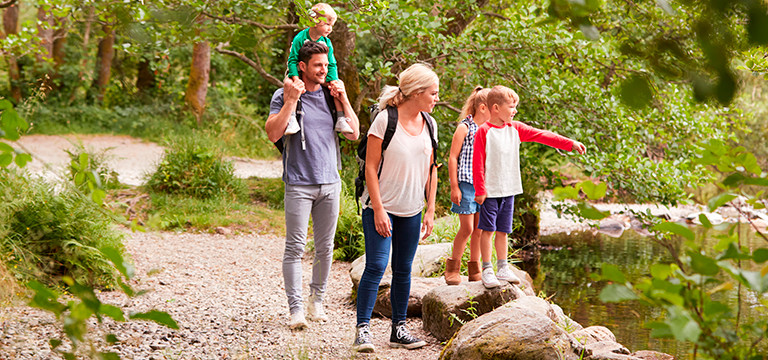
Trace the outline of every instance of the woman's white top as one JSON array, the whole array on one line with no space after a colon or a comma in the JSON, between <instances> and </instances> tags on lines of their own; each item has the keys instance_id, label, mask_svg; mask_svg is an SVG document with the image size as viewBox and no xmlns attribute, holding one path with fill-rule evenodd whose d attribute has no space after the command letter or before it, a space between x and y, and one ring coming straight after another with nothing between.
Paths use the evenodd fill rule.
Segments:
<instances>
[{"instance_id":1,"label":"woman's white top","mask_svg":"<svg viewBox=\"0 0 768 360\"><path fill-rule=\"evenodd\" d=\"M383 207L388 213L396 216L407 217L413 216L421 212L425 204L425 189L429 177L432 149L428 126L424 123L420 134L414 136L408 133L398 121L396 130L387 149L382 153L383 161L379 178L379 189ZM374 136L382 140L386 130L388 119L387 111L382 111L375 118L368 132L368 136ZM370 207L367 182L362 198L363 208ZM434 137L437 140L437 127L433 120Z\"/></svg>"}]
</instances>

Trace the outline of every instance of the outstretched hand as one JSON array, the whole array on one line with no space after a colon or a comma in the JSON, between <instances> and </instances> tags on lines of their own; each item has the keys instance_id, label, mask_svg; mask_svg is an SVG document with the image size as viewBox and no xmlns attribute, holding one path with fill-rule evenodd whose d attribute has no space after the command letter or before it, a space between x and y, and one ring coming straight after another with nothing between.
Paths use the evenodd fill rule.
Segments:
<instances>
[{"instance_id":1,"label":"outstretched hand","mask_svg":"<svg viewBox=\"0 0 768 360\"><path fill-rule=\"evenodd\" d=\"M586 148L584 144L578 141L574 141L572 149L572 151L576 151L577 152L581 155L585 154L586 150Z\"/></svg>"}]
</instances>

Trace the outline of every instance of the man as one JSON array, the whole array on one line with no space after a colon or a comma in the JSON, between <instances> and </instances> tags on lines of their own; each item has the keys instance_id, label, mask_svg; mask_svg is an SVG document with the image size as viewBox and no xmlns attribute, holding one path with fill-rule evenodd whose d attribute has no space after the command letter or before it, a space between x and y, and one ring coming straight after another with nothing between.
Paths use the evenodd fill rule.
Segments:
<instances>
[{"instance_id":1,"label":"man","mask_svg":"<svg viewBox=\"0 0 768 360\"><path fill-rule=\"evenodd\" d=\"M270 107L270 114L265 125L268 138L274 142L283 138L284 144L282 157L284 169L286 234L285 250L282 265L286 291L291 315L289 325L290 329L302 329L307 327L302 298L302 271L301 260L306 242L309 217L312 216L315 248L315 258L306 315L310 320L327 321L322 302L332 261L334 240L340 204L341 180L339 175L340 165L340 154L337 134L334 129L334 119L322 86L328 71L328 48L325 44L309 41L299 51L299 77L304 82L288 82L283 89L279 89L274 93ZM353 131L343 136L350 140L356 140L359 135L359 122L347 97L344 85L340 84L332 94L342 105ZM284 135L291 113L301 99L300 119L301 131L292 135Z\"/></svg>"}]
</instances>

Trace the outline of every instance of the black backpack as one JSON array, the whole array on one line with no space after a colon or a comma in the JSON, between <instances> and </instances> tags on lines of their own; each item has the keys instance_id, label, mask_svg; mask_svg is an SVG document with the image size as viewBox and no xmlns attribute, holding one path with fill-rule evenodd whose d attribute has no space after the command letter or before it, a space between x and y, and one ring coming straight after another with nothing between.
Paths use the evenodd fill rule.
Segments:
<instances>
[{"instance_id":1,"label":"black backpack","mask_svg":"<svg viewBox=\"0 0 768 360\"><path fill-rule=\"evenodd\" d=\"M388 122L382 142L381 151L382 149L381 163L383 164L384 153L388 146L397 128L398 115L397 108L388 106L384 110L380 110L376 104L372 104L369 108L371 115L370 119L372 123L381 111L387 111L388 115ZM355 197L357 200L357 205L358 213L360 213L360 198L363 194L365 186L365 165L367 149L367 136L364 136L358 145L356 153L356 158L359 165L358 175L355 179ZM432 167L439 167L437 164L437 158L438 144L434 137L433 120L429 113L421 112L422 118L425 120L433 149L433 157L429 172L431 174ZM378 170L379 178L381 174L381 165ZM366 201L366 205L370 202L370 196ZM425 198L427 198L426 189L425 190Z\"/></svg>"},{"instance_id":2,"label":"black backpack","mask_svg":"<svg viewBox=\"0 0 768 360\"><path fill-rule=\"evenodd\" d=\"M321 86L323 91L324 97L329 108L335 127L337 120L337 113L333 97L330 93L329 87ZM285 136L283 136L273 143L280 152L282 154L285 148L285 142L284 140ZM297 121L301 121L300 117L303 116L302 103L300 98L299 98L296 109Z\"/></svg>"}]
</instances>

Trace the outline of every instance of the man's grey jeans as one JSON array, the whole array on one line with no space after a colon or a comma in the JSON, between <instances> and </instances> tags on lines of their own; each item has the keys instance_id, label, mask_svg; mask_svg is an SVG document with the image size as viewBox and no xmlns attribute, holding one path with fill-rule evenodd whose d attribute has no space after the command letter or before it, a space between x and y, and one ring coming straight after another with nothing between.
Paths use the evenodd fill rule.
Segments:
<instances>
[{"instance_id":1,"label":"man's grey jeans","mask_svg":"<svg viewBox=\"0 0 768 360\"><path fill-rule=\"evenodd\" d=\"M315 252L313 266L312 280L310 284L310 294L316 296L318 300L322 300L325 291L333 257L334 238L339 214L341 182L332 184L314 185L293 185L285 184L285 194L284 198L286 227L285 249L282 266L286 293L291 314L303 310L302 287L302 266L301 261L307 239L308 222L311 214L313 222L314 244Z\"/></svg>"}]
</instances>

